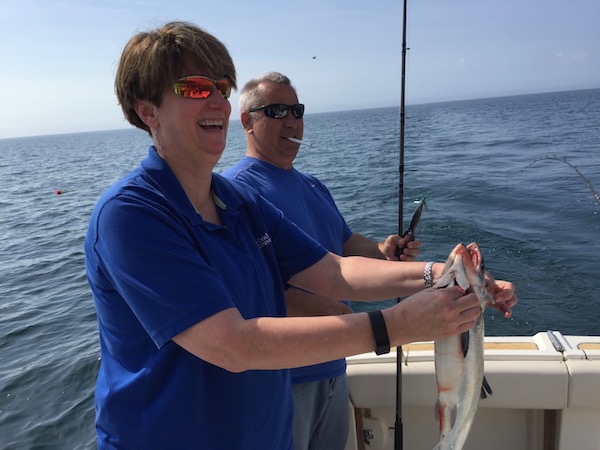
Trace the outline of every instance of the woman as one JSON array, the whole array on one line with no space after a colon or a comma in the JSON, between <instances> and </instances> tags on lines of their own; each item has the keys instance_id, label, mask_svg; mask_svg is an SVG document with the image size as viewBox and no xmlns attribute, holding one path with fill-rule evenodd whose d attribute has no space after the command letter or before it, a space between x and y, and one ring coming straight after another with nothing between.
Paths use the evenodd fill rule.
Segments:
<instances>
[{"instance_id":1,"label":"woman","mask_svg":"<svg viewBox=\"0 0 600 450\"><path fill-rule=\"evenodd\" d=\"M153 143L142 165L109 189L100 199L91 218L85 244L87 274L98 315L102 357L96 392L96 425L99 449L129 448L292 449L292 406L288 368L308 365L418 340L438 339L470 329L479 313L475 295L463 295L456 289L424 290L424 263L383 261L356 257L342 258L326 251L251 189L234 184L211 172L224 149L231 106L227 99L236 79L233 62L222 42L192 24L176 22L133 36L123 51L116 77L116 92L127 120L150 133ZM399 304L380 313L285 318L283 287L286 282L299 288L338 299L381 299L416 294ZM516 300L511 283L499 283L496 301L508 316ZM440 275L442 264L432 265L433 282Z\"/></svg>"}]
</instances>

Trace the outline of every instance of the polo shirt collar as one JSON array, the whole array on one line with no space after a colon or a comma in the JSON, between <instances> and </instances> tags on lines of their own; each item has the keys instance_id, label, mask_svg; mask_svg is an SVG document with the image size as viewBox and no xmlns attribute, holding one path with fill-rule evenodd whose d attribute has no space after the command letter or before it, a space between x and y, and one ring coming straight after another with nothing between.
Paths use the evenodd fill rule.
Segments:
<instances>
[{"instance_id":1,"label":"polo shirt collar","mask_svg":"<svg viewBox=\"0 0 600 450\"><path fill-rule=\"evenodd\" d=\"M154 146L150 146L148 150L148 156L142 161L141 166L157 189L193 224L205 224L189 200L182 186L168 165L158 154ZM224 225L232 225L239 214L238 211L241 204L241 199L234 193L227 180L213 172L211 185L215 202Z\"/></svg>"}]
</instances>

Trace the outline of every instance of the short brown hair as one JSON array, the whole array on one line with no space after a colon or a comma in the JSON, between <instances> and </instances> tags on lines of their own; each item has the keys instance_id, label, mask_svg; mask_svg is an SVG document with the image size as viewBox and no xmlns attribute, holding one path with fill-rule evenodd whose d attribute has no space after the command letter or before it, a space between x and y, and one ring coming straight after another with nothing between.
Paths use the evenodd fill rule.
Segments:
<instances>
[{"instance_id":1,"label":"short brown hair","mask_svg":"<svg viewBox=\"0 0 600 450\"><path fill-rule=\"evenodd\" d=\"M207 72L204 75L217 79L227 77L231 80L232 86L236 90L236 80L235 67L229 53L223 43L210 34L195 25L185 22L170 22L158 28L145 32L139 32L131 38L125 47L121 56L115 80L115 92L127 120L133 125L150 133L148 126L139 118L134 108L134 100L148 100L160 107L164 90L177 79L190 74L185 72L187 64L197 65Z\"/></svg>"},{"instance_id":2,"label":"short brown hair","mask_svg":"<svg viewBox=\"0 0 600 450\"><path fill-rule=\"evenodd\" d=\"M239 106L240 112L246 112L262 105L262 100L259 95L258 92L260 86L265 83L272 83L281 85L290 86L295 93L296 91L289 78L286 76L278 72L268 72L260 76L252 79L245 84L241 91L239 101Z\"/></svg>"}]
</instances>

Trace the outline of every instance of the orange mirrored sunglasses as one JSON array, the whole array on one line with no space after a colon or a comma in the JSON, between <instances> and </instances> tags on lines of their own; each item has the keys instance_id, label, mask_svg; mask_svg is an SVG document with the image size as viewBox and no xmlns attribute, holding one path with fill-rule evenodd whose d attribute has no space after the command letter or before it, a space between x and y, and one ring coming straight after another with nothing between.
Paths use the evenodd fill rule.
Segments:
<instances>
[{"instance_id":1,"label":"orange mirrored sunglasses","mask_svg":"<svg viewBox=\"0 0 600 450\"><path fill-rule=\"evenodd\" d=\"M231 91L231 81L226 77L219 80L215 80L204 76L190 76L179 79L175 82L173 86L176 94L185 98L202 99L209 97L212 91L212 85L216 86L217 90L222 94L224 98L229 98Z\"/></svg>"}]
</instances>

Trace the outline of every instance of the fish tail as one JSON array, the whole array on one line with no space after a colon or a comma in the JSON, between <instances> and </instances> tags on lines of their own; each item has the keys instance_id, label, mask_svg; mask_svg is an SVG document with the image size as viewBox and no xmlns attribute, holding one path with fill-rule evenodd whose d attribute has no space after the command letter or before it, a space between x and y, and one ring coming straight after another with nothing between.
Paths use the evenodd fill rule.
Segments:
<instances>
[{"instance_id":1,"label":"fish tail","mask_svg":"<svg viewBox=\"0 0 600 450\"><path fill-rule=\"evenodd\" d=\"M482 385L480 397L482 399L486 399L488 396L493 394L491 387L484 376L482 381Z\"/></svg>"}]
</instances>

